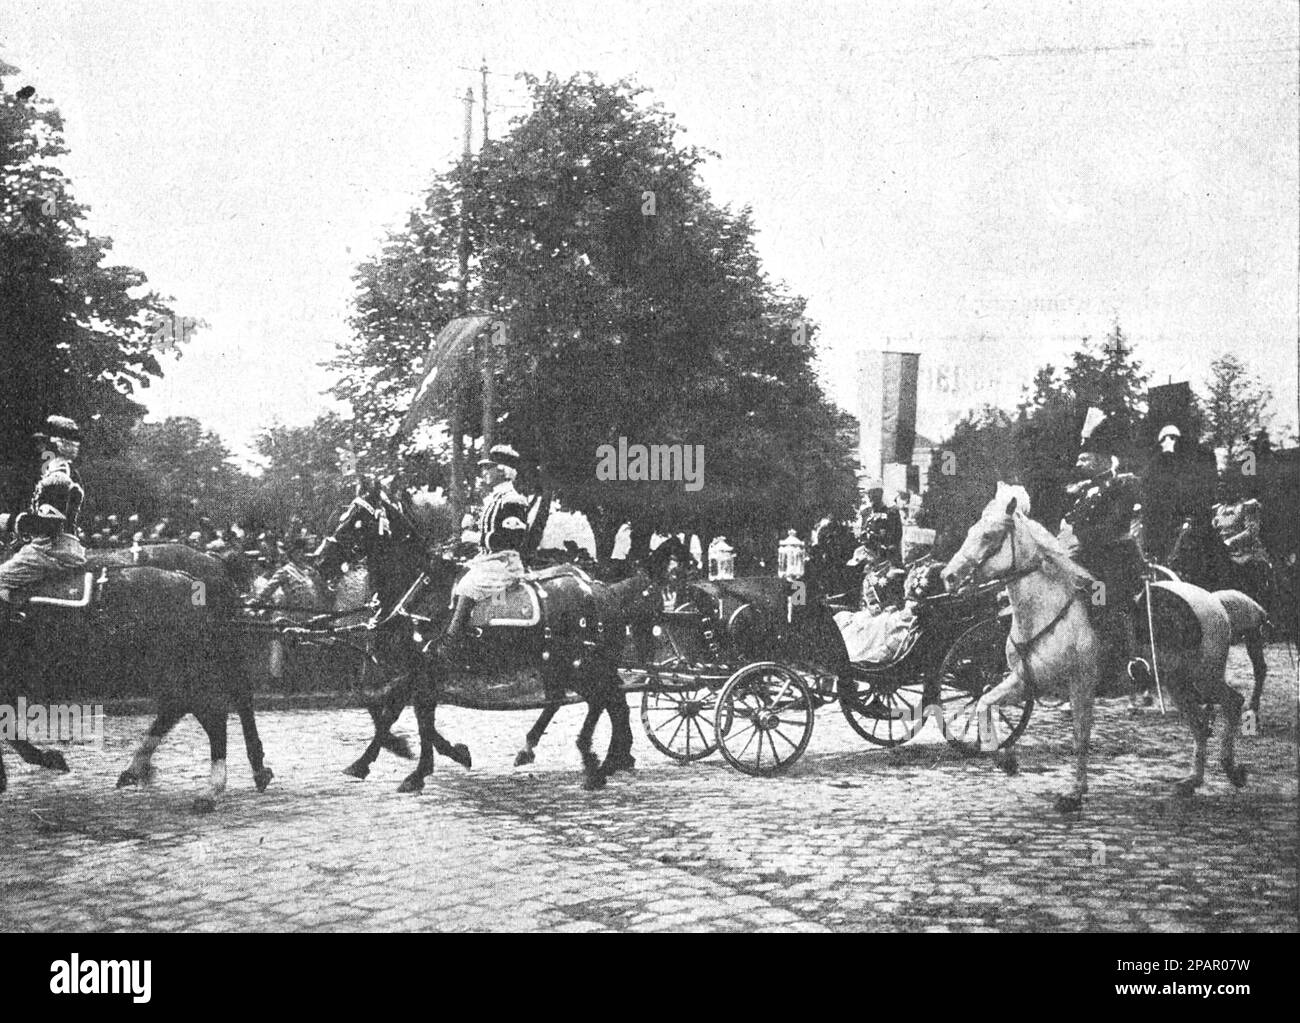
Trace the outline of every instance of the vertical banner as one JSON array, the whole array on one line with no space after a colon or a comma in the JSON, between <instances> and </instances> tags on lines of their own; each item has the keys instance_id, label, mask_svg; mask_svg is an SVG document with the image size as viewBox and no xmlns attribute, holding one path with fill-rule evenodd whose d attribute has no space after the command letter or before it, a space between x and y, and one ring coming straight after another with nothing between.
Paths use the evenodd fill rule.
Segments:
<instances>
[{"instance_id":1,"label":"vertical banner","mask_svg":"<svg viewBox=\"0 0 1300 1023\"><path fill-rule=\"evenodd\" d=\"M1194 445L1198 438L1192 437L1191 420L1192 393L1188 381L1150 387L1148 393L1147 435L1142 440L1153 445L1160 429L1165 425L1172 424L1180 430L1188 446Z\"/></svg>"},{"instance_id":2,"label":"vertical banner","mask_svg":"<svg viewBox=\"0 0 1300 1023\"><path fill-rule=\"evenodd\" d=\"M881 429L881 446L884 463L910 464L915 440L919 365L919 353L882 352Z\"/></svg>"},{"instance_id":3,"label":"vertical banner","mask_svg":"<svg viewBox=\"0 0 1300 1023\"><path fill-rule=\"evenodd\" d=\"M878 478L882 475L884 458L881 446L881 405L882 353L878 351L863 351L859 353L858 380L858 407L860 416L859 459L862 472L869 478Z\"/></svg>"}]
</instances>

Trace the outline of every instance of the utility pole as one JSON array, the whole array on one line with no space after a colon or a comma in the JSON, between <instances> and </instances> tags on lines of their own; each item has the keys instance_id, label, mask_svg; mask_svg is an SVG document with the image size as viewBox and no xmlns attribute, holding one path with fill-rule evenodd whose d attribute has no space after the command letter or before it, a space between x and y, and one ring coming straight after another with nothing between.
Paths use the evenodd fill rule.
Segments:
<instances>
[{"instance_id":1,"label":"utility pole","mask_svg":"<svg viewBox=\"0 0 1300 1023\"><path fill-rule=\"evenodd\" d=\"M494 444L495 410L495 366L494 351L499 325L493 321L487 334L479 335L479 356L482 380L481 394L482 406L482 425L483 451L484 457ZM485 58L480 68L483 129L483 145L485 149L489 140L488 80L488 69Z\"/></svg>"},{"instance_id":2,"label":"utility pole","mask_svg":"<svg viewBox=\"0 0 1300 1023\"><path fill-rule=\"evenodd\" d=\"M483 143L485 148L489 139L489 118L488 95L488 68L484 57L480 70L481 78L482 118L483 122Z\"/></svg>"},{"instance_id":3,"label":"utility pole","mask_svg":"<svg viewBox=\"0 0 1300 1023\"><path fill-rule=\"evenodd\" d=\"M469 241L466 217L471 169L471 145L474 97L472 87L467 87L464 98L465 110L465 126L459 221L459 274L457 307L458 315L464 315L468 309L468 283ZM461 520L464 513L465 503L462 443L463 439L463 388L458 385L453 396L449 427L451 445L450 484L450 500L457 537L459 537ZM458 374L458 381L464 378Z\"/></svg>"}]
</instances>

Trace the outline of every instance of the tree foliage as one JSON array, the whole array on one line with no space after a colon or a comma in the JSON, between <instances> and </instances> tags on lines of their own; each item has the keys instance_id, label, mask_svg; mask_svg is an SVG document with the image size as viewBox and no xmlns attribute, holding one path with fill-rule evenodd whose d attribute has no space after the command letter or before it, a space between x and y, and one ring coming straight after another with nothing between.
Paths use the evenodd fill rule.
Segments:
<instances>
[{"instance_id":1,"label":"tree foliage","mask_svg":"<svg viewBox=\"0 0 1300 1023\"><path fill-rule=\"evenodd\" d=\"M1203 403L1206 422L1206 441L1214 448L1226 448L1232 460L1248 450L1252 438L1270 427L1272 420L1272 391L1257 375L1250 373L1240 358L1231 353L1224 353L1211 363L1209 376L1206 381L1206 395Z\"/></svg>"},{"instance_id":2,"label":"tree foliage","mask_svg":"<svg viewBox=\"0 0 1300 1023\"><path fill-rule=\"evenodd\" d=\"M162 300L147 288L143 272L104 263L113 244L109 238L92 236L83 225L86 208L77 202L57 161L66 153L61 115L49 102L35 98L19 99L0 84L0 366L0 501L11 507L25 497L36 467L29 435L53 412L77 418L86 437L85 458L114 458L126 447L132 426L145 410L131 396L162 373L150 346L148 316L171 314Z\"/></svg>"},{"instance_id":3,"label":"tree foliage","mask_svg":"<svg viewBox=\"0 0 1300 1023\"><path fill-rule=\"evenodd\" d=\"M733 530L738 522L772 534L785 525L809 527L819 513L855 499L847 421L823 396L810 363L815 326L803 323L804 303L767 279L754 248L752 214L715 205L698 177L708 152L683 144L673 116L641 101L644 91L624 82L607 86L586 75L563 80L528 78L533 110L467 165L439 177L403 231L390 236L379 258L359 268L354 338L332 363L343 376L334 394L351 402L361 428L380 438L390 435L413 391L419 355L456 308L457 217L463 180L471 180L464 206L472 257L471 304L499 315L506 330L492 350L496 373L498 435L536 460L564 506L588 513L604 555L620 522L714 534ZM687 494L680 483L598 482L596 449L622 437L630 443L704 445L706 470L704 490ZM470 386L463 409L468 433L478 431L477 386Z\"/></svg>"}]
</instances>

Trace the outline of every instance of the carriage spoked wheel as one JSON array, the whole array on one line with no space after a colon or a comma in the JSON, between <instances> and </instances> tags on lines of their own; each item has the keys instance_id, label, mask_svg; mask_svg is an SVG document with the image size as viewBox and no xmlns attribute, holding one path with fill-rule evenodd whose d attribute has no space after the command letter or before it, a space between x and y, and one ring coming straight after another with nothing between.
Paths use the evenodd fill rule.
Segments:
<instances>
[{"instance_id":1,"label":"carriage spoked wheel","mask_svg":"<svg viewBox=\"0 0 1300 1023\"><path fill-rule=\"evenodd\" d=\"M1034 705L1033 697L1025 696L993 706L983 722L976 708L980 697L1004 681L1009 671L1004 652L1009 626L1009 618L991 618L974 625L957 637L941 664L938 675L938 698L945 736L951 746L966 754L1007 748L1017 740L1027 727Z\"/></svg>"},{"instance_id":2,"label":"carriage spoked wheel","mask_svg":"<svg viewBox=\"0 0 1300 1023\"><path fill-rule=\"evenodd\" d=\"M811 737L817 700L802 677L795 671L774 663L763 662L749 665L733 674L719 694L715 716L715 731L719 747L728 763L742 772L757 776L769 776L787 769L803 754Z\"/></svg>"},{"instance_id":3,"label":"carriage spoked wheel","mask_svg":"<svg viewBox=\"0 0 1300 1023\"><path fill-rule=\"evenodd\" d=\"M666 756L683 763L703 759L713 754L718 748L714 720L717 692L704 686L694 690L647 691L642 694L641 718L645 732L652 745Z\"/></svg>"},{"instance_id":4,"label":"carriage spoked wheel","mask_svg":"<svg viewBox=\"0 0 1300 1023\"><path fill-rule=\"evenodd\" d=\"M839 678L837 688L841 712L854 731L869 742L884 747L894 747L907 742L919 732L924 723L925 685L920 679L906 679L899 683L897 675L877 681L866 678Z\"/></svg>"}]
</instances>

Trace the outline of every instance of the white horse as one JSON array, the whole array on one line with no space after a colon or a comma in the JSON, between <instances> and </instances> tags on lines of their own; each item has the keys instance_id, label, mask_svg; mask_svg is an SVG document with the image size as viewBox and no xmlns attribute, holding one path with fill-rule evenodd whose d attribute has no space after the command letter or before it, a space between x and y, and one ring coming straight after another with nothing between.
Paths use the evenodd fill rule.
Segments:
<instances>
[{"instance_id":1,"label":"white horse","mask_svg":"<svg viewBox=\"0 0 1300 1023\"><path fill-rule=\"evenodd\" d=\"M950 591L975 583L1005 580L1014 616L1005 654L1012 671L1006 680L982 696L977 706L983 748L996 749L999 744L991 708L1008 697L1019 697L1026 689L1062 697L1067 689L1072 709L1076 762L1075 783L1071 791L1058 797L1056 805L1061 812L1079 811L1087 786L1087 759L1094 698L1099 680L1102 643L1090 620L1088 606L1094 595L1094 577L1070 559L1058 542L1042 525L1027 517L1028 496L1023 488L999 483L997 493L968 532L962 547L942 570ZM1244 700L1224 679L1231 633L1229 618L1221 603L1207 591L1181 582L1158 582L1151 585L1156 638L1155 667L1162 686L1167 688L1191 727L1195 742L1194 773L1176 784L1177 794L1189 797L1203 782L1210 722L1207 704L1221 704L1226 710L1221 762L1230 781L1238 788L1246 783L1246 767L1235 764L1235 743ZM1015 769L1014 753L1009 749L999 755L1000 765L1011 774ZM1190 626L1187 611L1195 618L1196 626Z\"/></svg>"}]
</instances>

